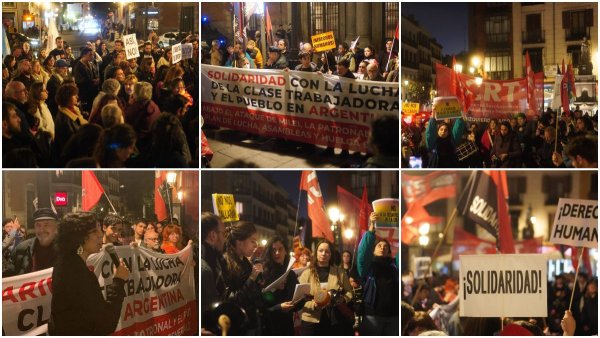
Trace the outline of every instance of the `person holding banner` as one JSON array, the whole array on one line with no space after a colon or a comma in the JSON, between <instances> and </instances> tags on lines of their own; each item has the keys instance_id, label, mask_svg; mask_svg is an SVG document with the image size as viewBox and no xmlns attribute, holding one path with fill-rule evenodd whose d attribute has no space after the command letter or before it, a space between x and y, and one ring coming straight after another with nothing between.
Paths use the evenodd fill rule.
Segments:
<instances>
[{"instance_id":1,"label":"person holding banner","mask_svg":"<svg viewBox=\"0 0 600 338\"><path fill-rule=\"evenodd\" d=\"M429 121L425 133L426 146L429 153L429 162L428 167L433 168L454 168L458 166L458 159L456 153L456 148L461 140L466 126L462 118L459 118L455 121L450 135L450 125L444 122L438 123L435 117L432 117Z\"/></svg>"},{"instance_id":2,"label":"person holding banner","mask_svg":"<svg viewBox=\"0 0 600 338\"><path fill-rule=\"evenodd\" d=\"M295 71L312 72L316 72L317 70L317 65L312 62L311 61L311 55L309 52L305 51L300 51L298 56L300 61L300 65L299 63L294 69Z\"/></svg>"},{"instance_id":3,"label":"person holding banner","mask_svg":"<svg viewBox=\"0 0 600 338\"><path fill-rule=\"evenodd\" d=\"M259 261L255 261L253 265L246 257L252 257L258 246L257 241L257 232L255 226L249 222L241 221L228 226L225 231L225 247L224 260L225 264L223 274L225 281L226 287L224 298L233 302L244 309L248 317L247 335L253 335L259 332L258 319L258 310L261 306L262 302L262 288L264 284L262 273L263 273L263 264Z\"/></svg>"},{"instance_id":4,"label":"person holding banner","mask_svg":"<svg viewBox=\"0 0 600 338\"><path fill-rule=\"evenodd\" d=\"M347 303L352 299L352 289L348 278L343 269L332 262L333 245L326 240L322 240L317 243L310 266L300 275L299 282L303 284L310 283L310 294L314 299L305 302L301 319L300 335L325 335L330 336L350 334L354 318L350 319L343 311L347 307Z\"/></svg>"},{"instance_id":5,"label":"person holding banner","mask_svg":"<svg viewBox=\"0 0 600 338\"><path fill-rule=\"evenodd\" d=\"M289 64L287 58L281 54L281 50L278 47L272 46L269 47L268 57L264 69L284 69L289 67Z\"/></svg>"},{"instance_id":6,"label":"person holding banner","mask_svg":"<svg viewBox=\"0 0 600 338\"><path fill-rule=\"evenodd\" d=\"M264 335L283 336L294 336L294 328L293 313L300 310L304 305L305 301L302 300L296 303L290 302L293 298L298 279L296 275L293 271L289 271L285 279L271 291L263 292L263 298L265 303L265 307L263 311ZM262 257L262 261L264 265L263 277L265 286L270 285L283 275L287 270L289 264L290 258L288 247L285 241L280 236L274 236L267 241Z\"/></svg>"},{"instance_id":7,"label":"person holding banner","mask_svg":"<svg viewBox=\"0 0 600 338\"><path fill-rule=\"evenodd\" d=\"M120 318L122 305L125 295L124 285L129 277L129 271L121 259L118 266L114 267L112 277L112 283L105 286L106 294L106 301L103 295L97 277L86 265L87 258L92 254L99 252L102 246L102 232L96 222L95 215L86 212L66 214L60 222L57 238L58 256L52 274L52 280L53 294L51 304L51 313L48 328L49 335L107 335L114 332Z\"/></svg>"},{"instance_id":8,"label":"person holding banner","mask_svg":"<svg viewBox=\"0 0 600 338\"><path fill-rule=\"evenodd\" d=\"M385 239L377 240L375 234L375 226L378 216L372 212L369 219L369 230L363 236L358 247L357 262L357 271L363 282L365 311L360 331L360 335L374 335L399 336L399 310L396 302L399 298L399 279L398 262L399 256L394 260L391 256L391 246Z\"/></svg>"}]
</instances>

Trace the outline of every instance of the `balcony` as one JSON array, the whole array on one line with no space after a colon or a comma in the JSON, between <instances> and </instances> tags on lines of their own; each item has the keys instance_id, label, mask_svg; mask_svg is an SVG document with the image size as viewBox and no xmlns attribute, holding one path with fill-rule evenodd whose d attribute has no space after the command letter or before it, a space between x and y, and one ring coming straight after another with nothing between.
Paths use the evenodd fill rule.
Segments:
<instances>
[{"instance_id":1,"label":"balcony","mask_svg":"<svg viewBox=\"0 0 600 338\"><path fill-rule=\"evenodd\" d=\"M408 37L402 37L401 42L406 44L415 48L418 48L418 42L415 40Z\"/></svg>"},{"instance_id":2,"label":"balcony","mask_svg":"<svg viewBox=\"0 0 600 338\"><path fill-rule=\"evenodd\" d=\"M512 42L508 33L502 33L498 34L486 34L486 48L492 48L490 49L499 48L508 48L512 47Z\"/></svg>"},{"instance_id":3,"label":"balcony","mask_svg":"<svg viewBox=\"0 0 600 338\"><path fill-rule=\"evenodd\" d=\"M537 30L533 30L523 31L522 34L522 42L525 44L529 44L544 43L545 41L545 30L541 30L539 29Z\"/></svg>"},{"instance_id":4,"label":"balcony","mask_svg":"<svg viewBox=\"0 0 600 338\"><path fill-rule=\"evenodd\" d=\"M585 29L585 31L580 28L575 29L571 28L572 29L567 29L565 33L566 37L566 41L578 41L583 40L584 37L588 39L589 40L590 39L589 28Z\"/></svg>"},{"instance_id":5,"label":"balcony","mask_svg":"<svg viewBox=\"0 0 600 338\"><path fill-rule=\"evenodd\" d=\"M409 61L402 59L401 66L403 67L415 69L418 69L419 67L418 63Z\"/></svg>"}]
</instances>

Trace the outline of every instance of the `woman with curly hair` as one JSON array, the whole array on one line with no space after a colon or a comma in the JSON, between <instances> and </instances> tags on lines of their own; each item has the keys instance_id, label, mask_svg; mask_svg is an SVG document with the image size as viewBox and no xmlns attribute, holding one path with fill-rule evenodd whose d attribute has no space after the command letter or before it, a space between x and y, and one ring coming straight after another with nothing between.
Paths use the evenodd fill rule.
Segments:
<instances>
[{"instance_id":1,"label":"woman with curly hair","mask_svg":"<svg viewBox=\"0 0 600 338\"><path fill-rule=\"evenodd\" d=\"M247 335L253 335L258 333L257 322L258 317L257 312L262 300L262 292L263 282L262 278L263 268L263 264L257 261L254 265L249 261L248 257L252 257L258 247L257 242L258 238L255 226L251 222L239 221L225 228L225 245L223 274L226 286L225 295L225 299L232 301L244 309L248 317Z\"/></svg>"},{"instance_id":2,"label":"woman with curly hair","mask_svg":"<svg viewBox=\"0 0 600 338\"><path fill-rule=\"evenodd\" d=\"M94 156L100 168L120 168L125 167L125 163L135 151L136 139L136 134L132 127L126 124L117 124L103 131L94 150Z\"/></svg>"},{"instance_id":3,"label":"woman with curly hair","mask_svg":"<svg viewBox=\"0 0 600 338\"><path fill-rule=\"evenodd\" d=\"M316 246L316 250L313 255L311 263L307 269L300 275L299 282L303 284L311 284L310 293L315 299L308 301L304 304L300 334L304 336L319 335L335 336L339 335L352 334L352 325L354 321L353 317L350 325L342 313L336 310L336 306L349 302L353 298L352 289L348 277L343 268L334 264L332 260L332 256L334 248L332 244L325 240L320 240ZM332 290L338 291L339 298L327 300L328 296L323 294Z\"/></svg>"},{"instance_id":4,"label":"woman with curly hair","mask_svg":"<svg viewBox=\"0 0 600 338\"><path fill-rule=\"evenodd\" d=\"M112 282L105 285L106 299L103 294L98 279L94 273L88 269L86 262L89 255L99 252L102 247L103 234L93 213L68 213L59 223L56 241L59 256L55 262L52 274L52 283L53 291L51 303L51 311L48 329L50 335L75 335L79 336L92 335L108 335L114 332L120 317L123 300L125 296L124 284L129 279L129 272L122 259L119 266L113 269Z\"/></svg>"}]
</instances>

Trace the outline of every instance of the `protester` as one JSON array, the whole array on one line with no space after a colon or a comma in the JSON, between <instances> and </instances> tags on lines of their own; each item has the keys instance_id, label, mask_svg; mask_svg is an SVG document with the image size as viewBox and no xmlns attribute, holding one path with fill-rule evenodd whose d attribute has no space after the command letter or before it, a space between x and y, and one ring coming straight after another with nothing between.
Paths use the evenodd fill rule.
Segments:
<instances>
[{"instance_id":1,"label":"protester","mask_svg":"<svg viewBox=\"0 0 600 338\"><path fill-rule=\"evenodd\" d=\"M250 56L255 64L255 68L259 69L263 68L263 58L262 54L260 50L256 45L255 41L253 40L248 40L246 47L246 51Z\"/></svg>"},{"instance_id":2,"label":"protester","mask_svg":"<svg viewBox=\"0 0 600 338\"><path fill-rule=\"evenodd\" d=\"M398 142L394 141L398 139L398 129L399 125L397 116L386 115L376 118L371 125L371 130L369 140L369 148L373 155L369 157L363 166L367 168L396 168L399 164L399 153Z\"/></svg>"},{"instance_id":3,"label":"protester","mask_svg":"<svg viewBox=\"0 0 600 338\"><path fill-rule=\"evenodd\" d=\"M92 61L94 58L94 54L93 50L87 47L84 47L81 52L81 56L73 68L73 77L80 93L81 105L82 110L86 112L90 112L92 107L93 100L98 93L99 89L100 80L98 76L98 69L93 65Z\"/></svg>"},{"instance_id":4,"label":"protester","mask_svg":"<svg viewBox=\"0 0 600 338\"><path fill-rule=\"evenodd\" d=\"M225 244L225 226L219 217L209 212L203 212L201 216L201 223L202 229L201 234L202 238L201 249L201 279L203 291L201 299L201 315L210 308L210 305L222 299L224 295L226 287L223 272L224 261L222 256Z\"/></svg>"},{"instance_id":5,"label":"protester","mask_svg":"<svg viewBox=\"0 0 600 338\"><path fill-rule=\"evenodd\" d=\"M465 128L466 128L464 121L461 119L457 119L452 127L452 131L450 131L450 125L444 122L438 124L436 118L431 118L425 132L426 134L426 145L429 152L429 162L428 166L434 168L453 168L457 166L458 160L456 153L456 147L460 141Z\"/></svg>"},{"instance_id":6,"label":"protester","mask_svg":"<svg viewBox=\"0 0 600 338\"><path fill-rule=\"evenodd\" d=\"M28 115L33 117L37 122L37 131L48 133L51 139L53 139L55 135L55 127L53 118L46 104L46 100L48 99L48 92L44 83L42 82L36 82L32 84L29 92L28 105ZM30 125L34 125L34 123L30 123Z\"/></svg>"},{"instance_id":7,"label":"protester","mask_svg":"<svg viewBox=\"0 0 600 338\"><path fill-rule=\"evenodd\" d=\"M143 151L147 151L150 141L150 134L152 123L160 116L160 109L152 99L152 86L150 83L142 81L135 84L131 102L125 114L125 121L135 129L138 141L138 147Z\"/></svg>"},{"instance_id":8,"label":"protester","mask_svg":"<svg viewBox=\"0 0 600 338\"><path fill-rule=\"evenodd\" d=\"M500 124L500 133L496 136L491 153L492 166L498 168L513 168L520 167L522 162L522 147L519 146L518 140L518 136L513 133L510 124L505 121Z\"/></svg>"},{"instance_id":9,"label":"protester","mask_svg":"<svg viewBox=\"0 0 600 338\"><path fill-rule=\"evenodd\" d=\"M108 215L103 218L102 224L102 228L103 234L102 245L106 244L111 243L116 246L121 245L119 238L123 229L123 220L119 217L115 215Z\"/></svg>"},{"instance_id":10,"label":"protester","mask_svg":"<svg viewBox=\"0 0 600 338\"><path fill-rule=\"evenodd\" d=\"M307 248L303 247L294 252L296 261L293 266L293 269L304 268L308 267L310 264L310 262L312 254L310 250Z\"/></svg>"},{"instance_id":11,"label":"protester","mask_svg":"<svg viewBox=\"0 0 600 338\"><path fill-rule=\"evenodd\" d=\"M330 336L344 334L351 332L353 321L353 317L350 324L346 321L350 318L344 318L345 314L339 309L352 299L352 289L347 276L342 268L333 264L332 259L333 246L328 241L319 241L316 246L316 250L312 258L311 265L299 276L299 282L303 284L307 283L311 284L311 289L310 294L315 297L323 292L321 287L321 283L327 283L326 290L335 290L337 295L328 302L323 303L318 300L321 296L316 299L310 300L304 304L300 334L305 336L314 335L328 335Z\"/></svg>"},{"instance_id":12,"label":"protester","mask_svg":"<svg viewBox=\"0 0 600 338\"><path fill-rule=\"evenodd\" d=\"M148 249L156 253L164 254L165 252L160 246L159 236L155 229L150 228L145 231L144 235L144 239L141 245L141 247L147 248Z\"/></svg>"},{"instance_id":13,"label":"protester","mask_svg":"<svg viewBox=\"0 0 600 338\"><path fill-rule=\"evenodd\" d=\"M115 104L106 104L102 109L100 113L102 125L105 129L107 129L118 124L123 124L124 120L123 113L119 105Z\"/></svg>"},{"instance_id":14,"label":"protester","mask_svg":"<svg viewBox=\"0 0 600 338\"><path fill-rule=\"evenodd\" d=\"M133 221L132 229L134 230L134 242L141 246L141 244L143 241L143 237L144 235L147 222L144 218L138 218Z\"/></svg>"},{"instance_id":15,"label":"protester","mask_svg":"<svg viewBox=\"0 0 600 338\"><path fill-rule=\"evenodd\" d=\"M335 60L336 64L340 64L338 63L343 60L348 60L347 64L346 69L347 67L350 72L355 72L356 70L356 61L353 52L349 50L349 46L346 42L342 42L342 43L338 45L338 52L336 56L335 55Z\"/></svg>"},{"instance_id":16,"label":"protester","mask_svg":"<svg viewBox=\"0 0 600 338\"><path fill-rule=\"evenodd\" d=\"M263 334L274 336L294 336L294 328L293 313L301 309L304 305L304 301L300 301L295 304L291 301L294 295L295 288L298 283L298 279L295 273L292 272L287 274L286 278L275 289L264 294L265 301L263 315L264 329ZM273 236L267 242L262 257L262 261L264 266L263 277L265 286L270 285L283 275L286 271L290 259L288 247L284 240L278 236Z\"/></svg>"},{"instance_id":17,"label":"protester","mask_svg":"<svg viewBox=\"0 0 600 338\"><path fill-rule=\"evenodd\" d=\"M83 116L78 107L79 97L79 90L77 86L71 84L67 84L60 87L56 95L56 101L59 111L55 120L55 128L56 132L55 141L55 147L62 150L64 146L71 137L80 127L88 123L88 122Z\"/></svg>"},{"instance_id":18,"label":"protester","mask_svg":"<svg viewBox=\"0 0 600 338\"><path fill-rule=\"evenodd\" d=\"M161 249L167 254L174 254L178 252L182 249L181 240L182 232L180 227L173 224L169 224L164 228L163 233L163 241L161 245Z\"/></svg>"},{"instance_id":19,"label":"protester","mask_svg":"<svg viewBox=\"0 0 600 338\"><path fill-rule=\"evenodd\" d=\"M214 40L211 42L210 59L210 64L212 65L219 66L223 65L223 51L221 50L221 46L218 40Z\"/></svg>"},{"instance_id":20,"label":"protester","mask_svg":"<svg viewBox=\"0 0 600 338\"><path fill-rule=\"evenodd\" d=\"M268 58L265 64L264 69L284 69L290 67L287 58L283 55L281 50L277 47L270 46L268 53Z\"/></svg>"},{"instance_id":21,"label":"protester","mask_svg":"<svg viewBox=\"0 0 600 338\"><path fill-rule=\"evenodd\" d=\"M102 232L96 223L95 216L89 213L73 213L67 215L61 220L57 237L57 245L59 254L52 273L53 289L50 318L48 325L48 331L50 335L107 335L114 332L120 318L122 305L125 295L124 285L129 277L129 271L121 259L119 266L113 269L114 273L111 284L105 285L106 299L103 294L96 275L88 269L86 262L89 255L99 252L102 246Z\"/></svg>"}]
</instances>

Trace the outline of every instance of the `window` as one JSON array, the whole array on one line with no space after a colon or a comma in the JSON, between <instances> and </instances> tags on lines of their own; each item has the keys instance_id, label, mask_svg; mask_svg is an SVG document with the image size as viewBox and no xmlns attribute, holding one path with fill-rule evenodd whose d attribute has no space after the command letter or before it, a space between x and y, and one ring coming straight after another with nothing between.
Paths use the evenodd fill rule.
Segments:
<instances>
[{"instance_id":1,"label":"window","mask_svg":"<svg viewBox=\"0 0 600 338\"><path fill-rule=\"evenodd\" d=\"M310 3L311 30L313 35L330 31L334 31L334 36L339 39L339 3Z\"/></svg>"},{"instance_id":2,"label":"window","mask_svg":"<svg viewBox=\"0 0 600 338\"><path fill-rule=\"evenodd\" d=\"M398 2L385 2L384 5L384 30L386 38L392 38L395 36L396 28L398 27L399 11L399 6Z\"/></svg>"},{"instance_id":3,"label":"window","mask_svg":"<svg viewBox=\"0 0 600 338\"><path fill-rule=\"evenodd\" d=\"M545 205L554 205L558 204L559 198L563 197L568 196L571 191L571 176L544 176L542 180L543 191L546 195L545 201Z\"/></svg>"},{"instance_id":4,"label":"window","mask_svg":"<svg viewBox=\"0 0 600 338\"><path fill-rule=\"evenodd\" d=\"M542 29L542 18L541 14L537 13L538 14L528 14L526 17L525 30L523 36L523 43L539 43L544 42L544 35Z\"/></svg>"},{"instance_id":5,"label":"window","mask_svg":"<svg viewBox=\"0 0 600 338\"><path fill-rule=\"evenodd\" d=\"M581 48L579 44L571 46L567 46L567 53L570 57L572 61L573 67L578 67L580 64L581 52Z\"/></svg>"},{"instance_id":6,"label":"window","mask_svg":"<svg viewBox=\"0 0 600 338\"><path fill-rule=\"evenodd\" d=\"M511 77L512 69L512 64L511 59L510 52L501 52L495 53L491 52L486 54L484 61L484 69L487 74L488 78L495 80L506 80Z\"/></svg>"},{"instance_id":7,"label":"window","mask_svg":"<svg viewBox=\"0 0 600 338\"><path fill-rule=\"evenodd\" d=\"M590 38L589 29L590 27L594 26L594 11L591 9L585 9L587 10L569 11L564 11L562 14L562 28L565 29L566 36L566 40L569 41L580 40L584 37Z\"/></svg>"},{"instance_id":8,"label":"window","mask_svg":"<svg viewBox=\"0 0 600 338\"><path fill-rule=\"evenodd\" d=\"M532 69L534 72L542 72L543 70L543 52L542 48L535 48L531 49L526 49L523 53L523 69L525 70L523 74L526 74L526 57L525 55L527 51L529 54L530 59L532 67Z\"/></svg>"},{"instance_id":9,"label":"window","mask_svg":"<svg viewBox=\"0 0 600 338\"><path fill-rule=\"evenodd\" d=\"M491 17L486 21L485 26L485 33L487 37L487 42L492 44L505 43L509 43L510 23L508 16L495 16Z\"/></svg>"}]
</instances>

